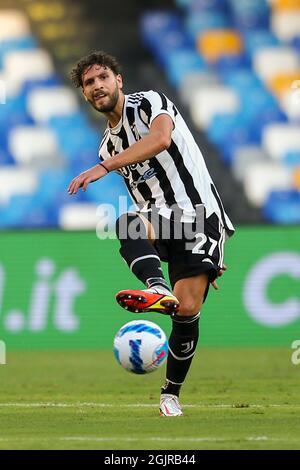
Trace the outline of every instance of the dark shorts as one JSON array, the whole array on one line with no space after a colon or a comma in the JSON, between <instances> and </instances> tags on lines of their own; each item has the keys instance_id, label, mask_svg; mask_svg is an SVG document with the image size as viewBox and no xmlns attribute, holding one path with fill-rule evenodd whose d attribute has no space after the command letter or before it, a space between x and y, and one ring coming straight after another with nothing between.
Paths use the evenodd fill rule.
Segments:
<instances>
[{"instance_id":1,"label":"dark shorts","mask_svg":"<svg viewBox=\"0 0 300 470\"><path fill-rule=\"evenodd\" d=\"M208 274L210 282L214 281L218 275L219 270L223 267L224 247L226 233L216 214L212 214L209 218L205 218L201 227L201 231L198 232L199 227L194 223L171 222L171 229L170 226L170 221L164 217L151 214L152 220L148 218L155 230L155 241L154 245L161 260L168 263L168 267L170 282L173 289L177 281L204 273ZM168 231L163 229L167 225L171 236L165 236ZM178 236L181 232L182 236Z\"/></svg>"}]
</instances>

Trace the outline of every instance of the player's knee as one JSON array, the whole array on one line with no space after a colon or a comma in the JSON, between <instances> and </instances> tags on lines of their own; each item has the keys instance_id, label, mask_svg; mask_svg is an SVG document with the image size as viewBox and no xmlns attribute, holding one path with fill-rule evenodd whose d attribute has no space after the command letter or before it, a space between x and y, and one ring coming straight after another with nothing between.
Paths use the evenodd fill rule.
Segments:
<instances>
[{"instance_id":1,"label":"player's knee","mask_svg":"<svg viewBox=\"0 0 300 470\"><path fill-rule=\"evenodd\" d=\"M178 314L184 316L192 316L197 315L201 308L202 302L202 300L200 301L191 297L189 298L185 298L180 301L180 306Z\"/></svg>"}]
</instances>

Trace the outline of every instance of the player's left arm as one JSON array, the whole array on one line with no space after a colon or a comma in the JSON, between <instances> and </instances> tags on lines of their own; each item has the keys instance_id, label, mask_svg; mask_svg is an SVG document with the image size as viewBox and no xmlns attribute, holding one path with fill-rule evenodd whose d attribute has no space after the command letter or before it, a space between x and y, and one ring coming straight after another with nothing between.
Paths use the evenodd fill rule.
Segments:
<instances>
[{"instance_id":1,"label":"player's left arm","mask_svg":"<svg viewBox=\"0 0 300 470\"><path fill-rule=\"evenodd\" d=\"M122 152L112 157L105 161L105 166L109 171L113 171L129 165L145 161L165 150L171 145L171 135L173 130L174 124L172 119L169 115L164 113L157 116L152 122L148 134L138 141Z\"/></svg>"},{"instance_id":2,"label":"player's left arm","mask_svg":"<svg viewBox=\"0 0 300 470\"><path fill-rule=\"evenodd\" d=\"M219 270L218 274L217 278L218 277L222 276L225 271L227 270L227 266L226 265L222 265L224 266ZM211 285L215 288L214 289L218 290L219 288L218 284L217 284L216 280L212 282L211 281Z\"/></svg>"}]
</instances>

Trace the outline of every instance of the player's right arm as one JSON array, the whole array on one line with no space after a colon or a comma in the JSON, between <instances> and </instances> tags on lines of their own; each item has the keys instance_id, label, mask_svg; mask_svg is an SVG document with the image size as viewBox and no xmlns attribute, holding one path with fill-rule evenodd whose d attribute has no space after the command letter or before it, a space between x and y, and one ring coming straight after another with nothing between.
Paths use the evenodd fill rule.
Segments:
<instances>
[{"instance_id":1,"label":"player's right arm","mask_svg":"<svg viewBox=\"0 0 300 470\"><path fill-rule=\"evenodd\" d=\"M79 188L82 188L85 192L89 183L96 181L104 176L109 172L118 170L123 167L145 161L153 157L170 146L173 127L173 122L170 116L165 114L161 114L154 119L150 126L149 133L140 140L132 145L122 152L107 159L104 167L101 163L82 173L78 177L74 178L69 186L68 191L70 195L76 194Z\"/></svg>"},{"instance_id":2,"label":"player's right arm","mask_svg":"<svg viewBox=\"0 0 300 470\"><path fill-rule=\"evenodd\" d=\"M165 114L161 114L154 119L149 128L149 133L123 151L113 156L105 161L105 165L109 171L115 171L119 169L133 164L140 163L152 158L170 146L171 142L171 136L173 129L173 122L170 116Z\"/></svg>"},{"instance_id":3,"label":"player's right arm","mask_svg":"<svg viewBox=\"0 0 300 470\"><path fill-rule=\"evenodd\" d=\"M76 194L79 188L82 188L85 192L89 183L94 182L105 176L108 172L102 164L98 164L93 167L85 171L78 176L73 179L70 184L68 188L68 192L70 195L75 194Z\"/></svg>"}]
</instances>

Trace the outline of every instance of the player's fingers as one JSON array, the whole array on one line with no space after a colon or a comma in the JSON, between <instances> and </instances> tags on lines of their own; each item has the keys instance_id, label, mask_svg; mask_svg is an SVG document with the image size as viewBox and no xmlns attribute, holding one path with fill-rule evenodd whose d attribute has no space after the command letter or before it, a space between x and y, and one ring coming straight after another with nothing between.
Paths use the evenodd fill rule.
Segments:
<instances>
[{"instance_id":1,"label":"player's fingers","mask_svg":"<svg viewBox=\"0 0 300 470\"><path fill-rule=\"evenodd\" d=\"M72 195L73 194L77 187L80 180L80 179L81 178L77 177L73 179L69 187L69 191Z\"/></svg>"},{"instance_id":2,"label":"player's fingers","mask_svg":"<svg viewBox=\"0 0 300 470\"><path fill-rule=\"evenodd\" d=\"M88 185L91 181L91 180L90 178L86 178L83 183L82 185L83 191L86 191Z\"/></svg>"},{"instance_id":3,"label":"player's fingers","mask_svg":"<svg viewBox=\"0 0 300 470\"><path fill-rule=\"evenodd\" d=\"M79 188L83 187L84 181L82 178L78 179L76 182L75 189L75 193L78 193L76 192L80 189Z\"/></svg>"},{"instance_id":4,"label":"player's fingers","mask_svg":"<svg viewBox=\"0 0 300 470\"><path fill-rule=\"evenodd\" d=\"M222 268L221 267L218 273L218 277L222 276L225 271L227 270L227 266L224 265Z\"/></svg>"},{"instance_id":5,"label":"player's fingers","mask_svg":"<svg viewBox=\"0 0 300 470\"><path fill-rule=\"evenodd\" d=\"M213 281L211 284L215 290L218 290L219 288L218 283L217 285L216 281Z\"/></svg>"},{"instance_id":6,"label":"player's fingers","mask_svg":"<svg viewBox=\"0 0 300 470\"><path fill-rule=\"evenodd\" d=\"M68 190L69 193L72 193L73 188L74 184L74 178L69 185Z\"/></svg>"},{"instance_id":7,"label":"player's fingers","mask_svg":"<svg viewBox=\"0 0 300 470\"><path fill-rule=\"evenodd\" d=\"M76 191L76 180L73 180L73 181L70 186L69 190L69 194L74 194Z\"/></svg>"},{"instance_id":8,"label":"player's fingers","mask_svg":"<svg viewBox=\"0 0 300 470\"><path fill-rule=\"evenodd\" d=\"M78 190L81 185L81 180L79 178L75 178L71 184L69 192L69 194L76 194Z\"/></svg>"}]
</instances>

